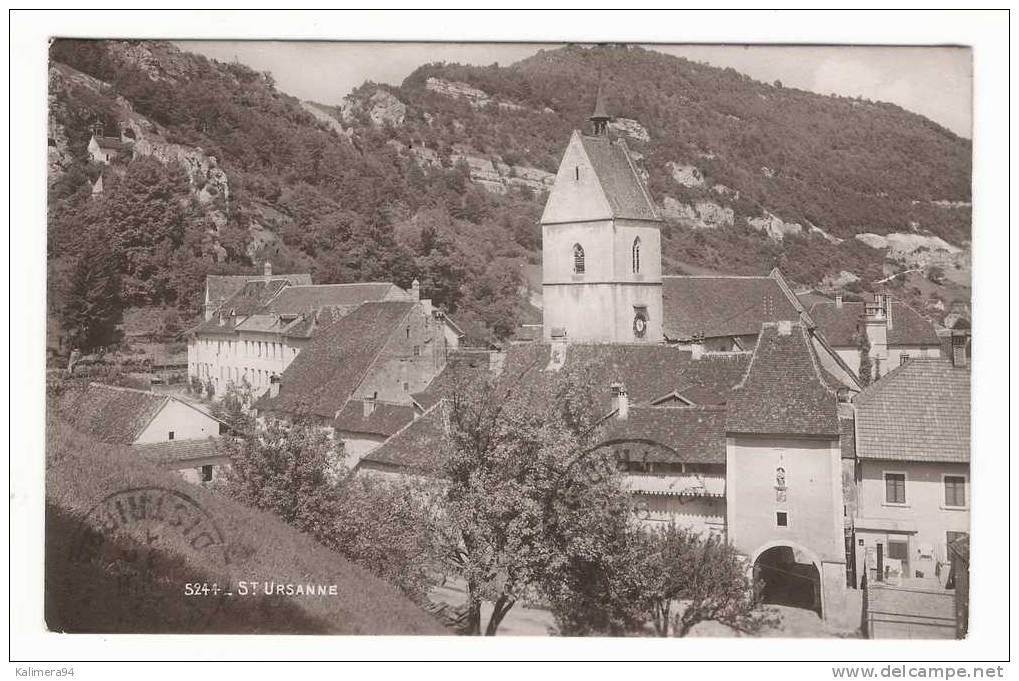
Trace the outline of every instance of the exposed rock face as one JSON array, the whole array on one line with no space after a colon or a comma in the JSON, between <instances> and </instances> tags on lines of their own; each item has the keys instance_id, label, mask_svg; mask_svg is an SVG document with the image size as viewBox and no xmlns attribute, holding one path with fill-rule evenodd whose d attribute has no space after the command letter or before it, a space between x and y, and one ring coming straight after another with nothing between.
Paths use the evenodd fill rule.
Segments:
<instances>
[{"instance_id":1,"label":"exposed rock face","mask_svg":"<svg viewBox=\"0 0 1019 681\"><path fill-rule=\"evenodd\" d=\"M531 167L505 164L499 156L491 158L480 155L461 145L456 145L449 158L451 164L455 165L462 161L468 165L470 180L490 192L504 194L512 187L526 187L534 191L546 191L553 183L556 175Z\"/></svg>"},{"instance_id":2,"label":"exposed rock face","mask_svg":"<svg viewBox=\"0 0 1019 681\"><path fill-rule=\"evenodd\" d=\"M616 133L644 143L649 142L650 138L648 131L636 120L625 118L616 118L608 123L608 129Z\"/></svg>"},{"instance_id":3,"label":"exposed rock face","mask_svg":"<svg viewBox=\"0 0 1019 681\"><path fill-rule=\"evenodd\" d=\"M470 105L476 108L481 108L491 103L492 99L487 93L466 83L455 81L449 81L433 77L429 77L426 81L426 89L433 92L456 99L466 100Z\"/></svg>"},{"instance_id":4,"label":"exposed rock face","mask_svg":"<svg viewBox=\"0 0 1019 681\"><path fill-rule=\"evenodd\" d=\"M873 248L887 250L886 258L908 266L919 267L928 267L934 265L945 267L963 267L968 266L969 253L939 237L912 233L893 233L886 235L868 233L856 234L856 239Z\"/></svg>"},{"instance_id":5,"label":"exposed rock face","mask_svg":"<svg viewBox=\"0 0 1019 681\"><path fill-rule=\"evenodd\" d=\"M747 224L754 229L764 232L771 238L778 241L782 241L786 235L795 234L799 234L803 232L803 227L798 223L786 223L776 216L766 211L764 217L750 218L747 219Z\"/></svg>"},{"instance_id":6,"label":"exposed rock face","mask_svg":"<svg viewBox=\"0 0 1019 681\"><path fill-rule=\"evenodd\" d=\"M816 234L833 244L841 244L844 240L828 233L823 229L807 221L806 221L809 233Z\"/></svg>"},{"instance_id":7,"label":"exposed rock face","mask_svg":"<svg viewBox=\"0 0 1019 681\"><path fill-rule=\"evenodd\" d=\"M713 229L733 226L735 217L733 208L722 206L711 201L703 200L695 202L692 206L681 202L671 197L666 196L663 202L663 215L667 218L683 223L687 226L697 229Z\"/></svg>"},{"instance_id":8,"label":"exposed rock face","mask_svg":"<svg viewBox=\"0 0 1019 681\"><path fill-rule=\"evenodd\" d=\"M666 165L676 183L685 187L702 187L705 183L704 176L700 170L694 166L690 165L685 165L669 161Z\"/></svg>"},{"instance_id":9,"label":"exposed rock face","mask_svg":"<svg viewBox=\"0 0 1019 681\"><path fill-rule=\"evenodd\" d=\"M314 102L306 101L301 101L301 106L318 120L324 123L339 134L344 136L350 138L352 131L344 129L338 120L327 110L322 108Z\"/></svg>"},{"instance_id":10,"label":"exposed rock face","mask_svg":"<svg viewBox=\"0 0 1019 681\"><path fill-rule=\"evenodd\" d=\"M467 101L474 108L483 108L493 104L501 109L513 111L527 111L529 107L513 102L496 99L486 92L467 83L430 77L426 81L425 89L451 98ZM554 112L546 106L542 112Z\"/></svg>"},{"instance_id":11,"label":"exposed rock face","mask_svg":"<svg viewBox=\"0 0 1019 681\"><path fill-rule=\"evenodd\" d=\"M193 148L166 142L147 136L134 125L130 125L136 139L133 149L134 156L150 156L164 164L172 162L180 163L183 167L199 201L205 205L213 204L220 200L225 208L229 200L229 187L227 175L218 165L215 157L206 156L200 148Z\"/></svg>"},{"instance_id":12,"label":"exposed rock face","mask_svg":"<svg viewBox=\"0 0 1019 681\"><path fill-rule=\"evenodd\" d=\"M405 119L407 107L404 103L388 91L381 89L377 89L362 102L357 99L349 97L345 99L341 107L341 115L345 121L352 121L358 111L366 111L373 125L380 127L388 122L394 125L402 125Z\"/></svg>"}]
</instances>

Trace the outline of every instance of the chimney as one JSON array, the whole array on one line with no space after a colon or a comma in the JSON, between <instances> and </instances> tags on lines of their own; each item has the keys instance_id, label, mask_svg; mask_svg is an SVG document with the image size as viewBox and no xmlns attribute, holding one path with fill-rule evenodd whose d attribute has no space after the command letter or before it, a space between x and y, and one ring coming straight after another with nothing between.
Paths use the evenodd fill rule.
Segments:
<instances>
[{"instance_id":1,"label":"chimney","mask_svg":"<svg viewBox=\"0 0 1019 681\"><path fill-rule=\"evenodd\" d=\"M840 310L843 306L843 296L841 291L835 293L834 300L835 298L835 307Z\"/></svg>"},{"instance_id":2,"label":"chimney","mask_svg":"<svg viewBox=\"0 0 1019 681\"><path fill-rule=\"evenodd\" d=\"M363 418L368 419L375 411L377 403L377 392L370 397L365 397L362 399L363 407Z\"/></svg>"},{"instance_id":3,"label":"chimney","mask_svg":"<svg viewBox=\"0 0 1019 681\"><path fill-rule=\"evenodd\" d=\"M416 301L420 300L420 283L418 279L413 279L411 287L411 295L412 299Z\"/></svg>"},{"instance_id":4,"label":"chimney","mask_svg":"<svg viewBox=\"0 0 1019 681\"><path fill-rule=\"evenodd\" d=\"M791 335L792 329L792 322L789 320L780 320L778 323L778 334L781 336L787 336Z\"/></svg>"},{"instance_id":5,"label":"chimney","mask_svg":"<svg viewBox=\"0 0 1019 681\"><path fill-rule=\"evenodd\" d=\"M617 413L617 418L624 420L628 418L629 401L627 393L623 384L619 382L614 382L611 386L613 401L613 405Z\"/></svg>"},{"instance_id":6,"label":"chimney","mask_svg":"<svg viewBox=\"0 0 1019 681\"><path fill-rule=\"evenodd\" d=\"M702 357L705 351L705 341L703 333L698 333L693 335L690 343L691 353L691 359L698 360Z\"/></svg>"},{"instance_id":7,"label":"chimney","mask_svg":"<svg viewBox=\"0 0 1019 681\"><path fill-rule=\"evenodd\" d=\"M270 377L269 396L270 398L274 398L278 396L280 391L281 383L281 377L277 374L273 373Z\"/></svg>"},{"instance_id":8,"label":"chimney","mask_svg":"<svg viewBox=\"0 0 1019 681\"><path fill-rule=\"evenodd\" d=\"M968 356L969 334L961 331L953 331L951 337L952 362L955 367L963 368L968 366Z\"/></svg>"},{"instance_id":9,"label":"chimney","mask_svg":"<svg viewBox=\"0 0 1019 681\"><path fill-rule=\"evenodd\" d=\"M264 276L272 276L272 265L270 261L266 260L263 265L263 272Z\"/></svg>"}]
</instances>

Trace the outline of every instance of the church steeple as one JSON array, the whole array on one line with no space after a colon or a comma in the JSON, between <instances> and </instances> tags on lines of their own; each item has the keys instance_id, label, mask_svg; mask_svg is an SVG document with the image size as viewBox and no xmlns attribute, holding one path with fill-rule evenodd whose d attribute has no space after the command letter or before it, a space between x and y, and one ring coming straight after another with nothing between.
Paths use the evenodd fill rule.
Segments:
<instances>
[{"instance_id":1,"label":"church steeple","mask_svg":"<svg viewBox=\"0 0 1019 681\"><path fill-rule=\"evenodd\" d=\"M606 105L602 87L599 84L594 112L589 118L593 126L593 131L595 135L603 135L607 134L607 124L611 119Z\"/></svg>"}]
</instances>

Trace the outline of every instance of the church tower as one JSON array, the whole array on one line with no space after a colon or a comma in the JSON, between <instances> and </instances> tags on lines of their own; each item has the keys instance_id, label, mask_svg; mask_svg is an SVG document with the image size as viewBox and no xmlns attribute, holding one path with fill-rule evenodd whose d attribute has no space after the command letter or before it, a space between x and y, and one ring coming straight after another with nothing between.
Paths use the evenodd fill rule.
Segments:
<instances>
[{"instance_id":1,"label":"church tower","mask_svg":"<svg viewBox=\"0 0 1019 681\"><path fill-rule=\"evenodd\" d=\"M575 129L565 151L541 219L543 263L543 338L589 343L657 343L663 341L660 216L623 140L612 141L608 133L609 117L600 87L595 110L590 119L594 135L583 135Z\"/></svg>"}]
</instances>

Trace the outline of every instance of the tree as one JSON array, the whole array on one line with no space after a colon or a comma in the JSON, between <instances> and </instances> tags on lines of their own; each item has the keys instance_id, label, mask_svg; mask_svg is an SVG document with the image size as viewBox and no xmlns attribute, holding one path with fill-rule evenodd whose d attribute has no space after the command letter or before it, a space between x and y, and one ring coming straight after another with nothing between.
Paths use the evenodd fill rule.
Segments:
<instances>
[{"instance_id":1,"label":"tree","mask_svg":"<svg viewBox=\"0 0 1019 681\"><path fill-rule=\"evenodd\" d=\"M118 334L117 326L121 320L124 306L121 298L120 281L116 259L103 245L100 236L93 236L88 238L82 253L77 259L68 281L64 297L65 301L60 313L61 325L71 346L86 352L115 342Z\"/></svg>"},{"instance_id":2,"label":"tree","mask_svg":"<svg viewBox=\"0 0 1019 681\"><path fill-rule=\"evenodd\" d=\"M255 425L255 420L248 409L252 399L252 395L250 387L246 381L242 381L239 387L231 382L222 398L212 404L211 412L214 417L227 424L234 433L242 435L253 432Z\"/></svg>"},{"instance_id":3,"label":"tree","mask_svg":"<svg viewBox=\"0 0 1019 681\"><path fill-rule=\"evenodd\" d=\"M485 635L495 635L504 618L518 600L543 588L580 549L577 539L566 531L575 517L589 517L588 524L597 524L597 502L604 496L595 490L619 483L616 478L596 474L595 463L602 459L586 456L596 439L597 419L589 381L582 372L561 371L547 376L528 366L522 372L508 371L498 380L482 379L455 387L444 405L444 420L448 425L439 477L446 483L439 508L442 515L437 540L438 553L444 565L465 580L468 594L465 633L481 635L481 602L492 601L494 610L484 629Z\"/></svg>"},{"instance_id":4,"label":"tree","mask_svg":"<svg viewBox=\"0 0 1019 681\"><path fill-rule=\"evenodd\" d=\"M733 547L720 537L712 535L705 539L688 529L669 525L652 536L643 566L646 577L646 595L652 621L658 636L668 636L670 628L674 636L685 637L695 625L704 621L717 621L744 632L758 631L769 619L757 611L758 603L754 588L747 577L745 566ZM672 607L677 601L682 604L680 613L672 613Z\"/></svg>"},{"instance_id":5,"label":"tree","mask_svg":"<svg viewBox=\"0 0 1019 681\"><path fill-rule=\"evenodd\" d=\"M342 553L362 567L397 585L416 602L425 602L429 588L434 584L437 567L432 549L433 524L432 505L435 499L435 490L425 481L410 483L369 476L355 476L348 479L340 489L337 511L326 544Z\"/></svg>"},{"instance_id":6,"label":"tree","mask_svg":"<svg viewBox=\"0 0 1019 681\"><path fill-rule=\"evenodd\" d=\"M874 373L872 360L870 355L871 347L868 336L865 329L858 332L859 369L858 374L862 385L867 386L872 382Z\"/></svg>"},{"instance_id":7,"label":"tree","mask_svg":"<svg viewBox=\"0 0 1019 681\"><path fill-rule=\"evenodd\" d=\"M346 472L341 463L342 457L336 442L319 428L303 424L288 425L273 421L264 430L248 433L245 437L222 439L221 450L230 457L230 467L226 482L226 493L242 503L274 513L290 524L322 541L330 536L338 506L337 482Z\"/></svg>"}]
</instances>

